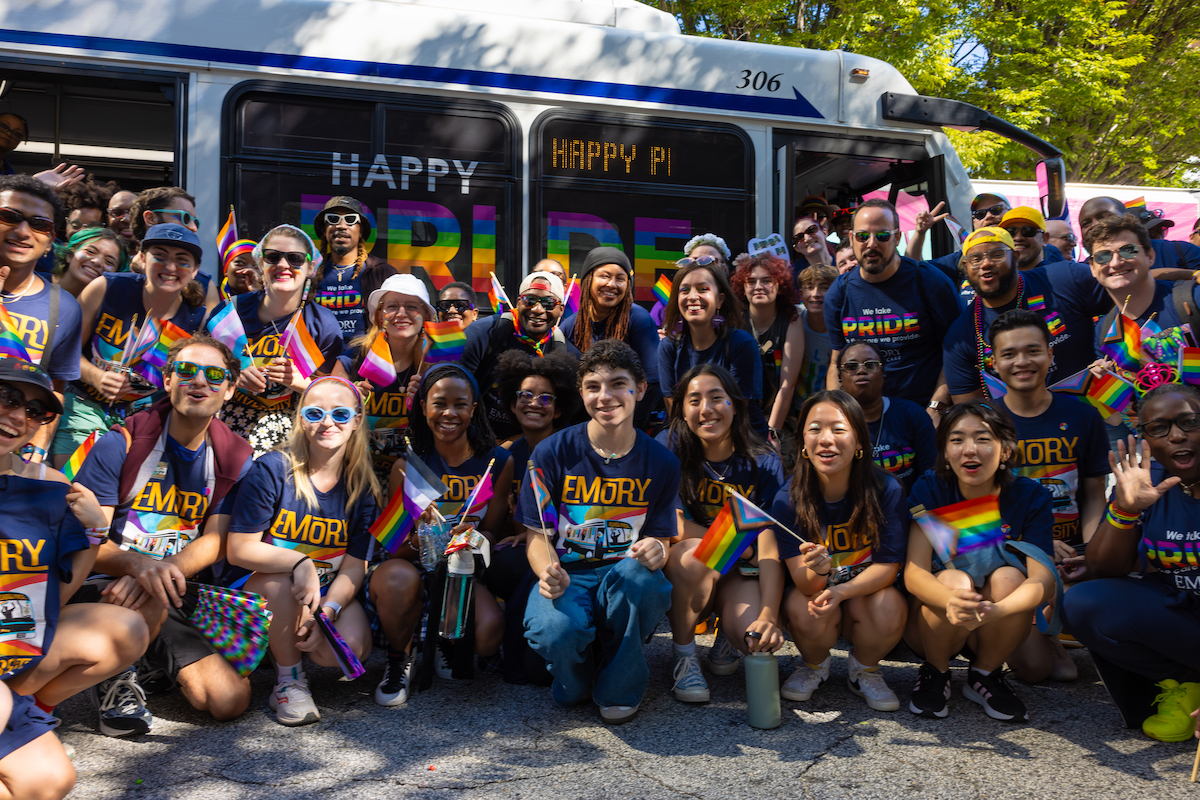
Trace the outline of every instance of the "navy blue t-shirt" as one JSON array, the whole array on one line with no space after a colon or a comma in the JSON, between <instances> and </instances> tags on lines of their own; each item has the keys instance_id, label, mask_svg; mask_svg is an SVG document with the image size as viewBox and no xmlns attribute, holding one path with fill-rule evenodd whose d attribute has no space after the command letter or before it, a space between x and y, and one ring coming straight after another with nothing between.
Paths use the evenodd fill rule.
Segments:
<instances>
[{"instance_id":1,"label":"navy blue t-shirt","mask_svg":"<svg viewBox=\"0 0 1200 800\"><path fill-rule=\"evenodd\" d=\"M1165 332L1180 326L1182 322L1176 310L1172 295L1175 283L1171 281L1155 280L1155 295L1149 306L1138 316L1136 321L1142 328L1143 338ZM1103 338L1106 318L1102 318L1094 325L1094 353L1096 358L1107 357L1099 348ZM1200 306L1200 285L1192 285L1192 302L1194 306ZM1109 321L1107 326L1112 327L1114 321Z\"/></svg>"},{"instance_id":2,"label":"navy blue t-shirt","mask_svg":"<svg viewBox=\"0 0 1200 800\"><path fill-rule=\"evenodd\" d=\"M880 283L870 283L863 279L859 267L839 276L824 297L824 312L832 349L841 352L851 341L867 341L877 346L885 363L884 395L901 397L923 405L933 396L942 367L942 342L951 324L962 312L963 304L955 285L940 271L902 257L899 269L892 277Z\"/></svg>"},{"instance_id":3,"label":"navy blue t-shirt","mask_svg":"<svg viewBox=\"0 0 1200 800\"><path fill-rule=\"evenodd\" d=\"M81 328L82 313L76 298L66 291L58 287L52 288L59 293L57 327L46 371L52 379L69 382L80 378ZM48 325L52 284L43 278L43 287L38 291L5 303L4 307L12 319L33 363L40 364L48 339Z\"/></svg>"},{"instance_id":4,"label":"navy blue t-shirt","mask_svg":"<svg viewBox=\"0 0 1200 800\"><path fill-rule=\"evenodd\" d=\"M81 525L67 506L66 495L71 489L66 483L6 475L0 477L0 539L5 557L0 558L0 679L7 679L36 665L52 645L60 610L59 583L72 581L71 555L90 546Z\"/></svg>"},{"instance_id":5,"label":"navy blue t-shirt","mask_svg":"<svg viewBox=\"0 0 1200 800\"><path fill-rule=\"evenodd\" d=\"M513 460L513 476L512 495L514 502L519 498L520 487L526 473L531 451L526 437L522 436L512 442L507 449Z\"/></svg>"},{"instance_id":6,"label":"navy blue t-shirt","mask_svg":"<svg viewBox=\"0 0 1200 800\"><path fill-rule=\"evenodd\" d=\"M868 423L874 461L900 482L905 498L910 491L917 477L936 466L936 431L929 416L924 409L916 404L901 398L888 398L884 397L884 410L879 420Z\"/></svg>"},{"instance_id":7,"label":"navy blue t-shirt","mask_svg":"<svg viewBox=\"0 0 1200 800\"><path fill-rule=\"evenodd\" d=\"M375 540L368 530L380 513L375 498L369 491L362 494L353 506L347 507L347 489L343 479L327 492L315 491L318 507L312 508L297 495L286 458L281 451L270 451L257 459L244 479L231 515L229 533L264 533L264 541L309 556L315 564L322 588L333 582L345 556L370 561Z\"/></svg>"},{"instance_id":8,"label":"navy blue t-shirt","mask_svg":"<svg viewBox=\"0 0 1200 800\"><path fill-rule=\"evenodd\" d=\"M1082 479L1110 474L1108 461L1109 445L1103 420L1094 406L1073 396L1053 394L1052 403L1046 411L1035 417L1023 417L1010 412L1003 398L995 401L1008 412L1016 427L1020 465L1015 470L1017 474L1038 482L1048 490L1052 498L1054 522L1054 538L1072 544L1082 543L1080 509L1084 500Z\"/></svg>"},{"instance_id":9,"label":"navy blue t-shirt","mask_svg":"<svg viewBox=\"0 0 1200 800\"><path fill-rule=\"evenodd\" d=\"M416 365L398 373L394 381L386 387L372 387L371 393L364 402L364 410L371 433L371 444L370 449L376 473L385 486L393 464L405 450L403 436L409 425L408 386ZM339 356L337 360L354 383L363 380L358 370L361 365L361 352L357 350L350 354Z\"/></svg>"},{"instance_id":10,"label":"navy blue t-shirt","mask_svg":"<svg viewBox=\"0 0 1200 800\"><path fill-rule=\"evenodd\" d=\"M1085 369L1095 358L1090 334L1094 329L1093 318L1104 314L1112 307L1112 301L1085 265L1074 262L1058 261L1048 267L1039 267L1018 273L1024 284L1024 293L1019 305L1043 316L1050 330L1053 359L1046 382L1052 384ZM944 342L944 367L948 388L953 396L964 395L981 389L974 300L950 327ZM989 328L998 316L1017 307L1019 301L1015 300L997 309L982 305L981 324L985 342L990 346Z\"/></svg>"},{"instance_id":11,"label":"navy blue t-shirt","mask_svg":"<svg viewBox=\"0 0 1200 800\"><path fill-rule=\"evenodd\" d=\"M1173 268L1187 269L1192 272L1200 269L1200 248L1188 241L1151 239L1152 248L1155 254L1155 260L1152 269Z\"/></svg>"},{"instance_id":12,"label":"navy blue t-shirt","mask_svg":"<svg viewBox=\"0 0 1200 800\"><path fill-rule=\"evenodd\" d=\"M684 512L684 517L704 527L710 526L729 499L732 492L736 492L766 510L774 500L776 494L785 481L784 471L780 458L771 452L752 457L735 453L728 459L718 462L705 461L707 468L702 467L703 476L698 484L696 502L700 515L694 515L680 495L676 507ZM655 440L665 445L678 457L675 439L668 430L661 431Z\"/></svg>"},{"instance_id":13,"label":"navy blue t-shirt","mask_svg":"<svg viewBox=\"0 0 1200 800\"><path fill-rule=\"evenodd\" d=\"M759 348L752 334L740 329L729 329L710 347L702 351L695 350L686 331L678 337L662 339L657 353L659 382L664 396L669 396L674 390L679 380L688 370L700 364L712 363L728 368L746 400L757 401L762 398L762 363ZM749 410L751 426L762 435L767 433L767 425L758 402L751 402Z\"/></svg>"},{"instance_id":14,"label":"navy blue t-shirt","mask_svg":"<svg viewBox=\"0 0 1200 800\"><path fill-rule=\"evenodd\" d=\"M462 521L463 506L475 488L491 460L495 458L490 477L494 494L502 494L506 487L496 485L495 481L512 456L510 452L497 445L490 452L472 456L456 467L446 464L435 449L420 455L423 461L441 480L449 490L434 504L439 512L453 525ZM464 520L478 524L486 514L486 508L483 512L467 516Z\"/></svg>"},{"instance_id":15,"label":"navy blue t-shirt","mask_svg":"<svg viewBox=\"0 0 1200 800\"><path fill-rule=\"evenodd\" d=\"M677 534L676 503L679 486L679 461L671 452L639 430L634 447L625 455L607 462L594 450L587 435L587 423L581 423L553 434L536 446L531 459L541 475L558 519L552 541L562 564L569 569L601 566L625 557L635 541L641 538L670 538ZM515 522L540 532L543 521L528 474L521 489Z\"/></svg>"},{"instance_id":16,"label":"navy blue t-shirt","mask_svg":"<svg viewBox=\"0 0 1200 800\"><path fill-rule=\"evenodd\" d=\"M1168 490L1155 504L1141 513L1141 538L1138 549L1143 571L1148 566L1156 567L1176 588L1200 594L1200 500L1191 498L1177 485ZM1164 468L1154 463L1151 467L1151 480L1155 486L1168 476Z\"/></svg>"},{"instance_id":17,"label":"navy blue t-shirt","mask_svg":"<svg viewBox=\"0 0 1200 800\"><path fill-rule=\"evenodd\" d=\"M962 253L961 249L949 254L922 262L940 270L950 278L952 282L959 286L959 290L964 302L969 304L975 296L974 290L959 269ZM1055 245L1045 244L1043 248L1043 258L1037 267L1044 267L1051 264L1068 260Z\"/></svg>"},{"instance_id":18,"label":"navy blue t-shirt","mask_svg":"<svg viewBox=\"0 0 1200 800\"><path fill-rule=\"evenodd\" d=\"M362 284L362 273L354 277L356 268L354 264L339 268L330 263L325 263L322 277L315 289L314 299L316 303L330 311L339 324L343 340L347 343L366 332L368 322L366 304Z\"/></svg>"},{"instance_id":19,"label":"navy blue t-shirt","mask_svg":"<svg viewBox=\"0 0 1200 800\"><path fill-rule=\"evenodd\" d=\"M860 568L873 563L901 563L906 555L909 516L904 493L896 479L889 475L879 475L882 490L879 499L884 525L877 542L872 546L862 531L850 530L850 520L855 509L853 499L848 494L839 501L828 503L821 497L814 498L824 531L796 530L802 537L827 547L832 562L831 570ZM791 524L798 528L797 512L790 499L790 486L793 479L789 478L787 482L776 494L770 512L779 522ZM799 555L801 542L786 532L778 532L777 539L781 561Z\"/></svg>"},{"instance_id":20,"label":"navy blue t-shirt","mask_svg":"<svg viewBox=\"0 0 1200 800\"><path fill-rule=\"evenodd\" d=\"M1042 485L1028 478L1018 477L1004 486L999 493L997 504L1007 539L1026 542L1043 550L1049 555L1053 556L1053 520L1051 495ZM955 480L952 486L934 473L930 472L919 477L908 499L910 509L921 505L929 512L964 500Z\"/></svg>"},{"instance_id":21,"label":"navy blue t-shirt","mask_svg":"<svg viewBox=\"0 0 1200 800\"><path fill-rule=\"evenodd\" d=\"M635 351L642 363L648 384L655 384L659 382L657 356L660 339L657 326L647 310L636 304L631 307L629 323L624 341ZM561 331L568 340L573 342L575 325L577 315L572 315L563 319L560 325ZM601 340L607 324L607 320L593 323L593 342Z\"/></svg>"}]
</instances>

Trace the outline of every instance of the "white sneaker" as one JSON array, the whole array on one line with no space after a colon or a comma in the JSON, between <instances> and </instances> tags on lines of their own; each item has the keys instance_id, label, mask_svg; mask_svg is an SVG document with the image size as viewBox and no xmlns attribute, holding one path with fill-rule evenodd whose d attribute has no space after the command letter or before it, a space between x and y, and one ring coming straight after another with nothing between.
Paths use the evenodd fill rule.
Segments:
<instances>
[{"instance_id":1,"label":"white sneaker","mask_svg":"<svg viewBox=\"0 0 1200 800\"><path fill-rule=\"evenodd\" d=\"M434 664L435 673L440 679L449 680L453 680L452 667L448 657L441 643L435 647Z\"/></svg>"},{"instance_id":2,"label":"white sneaker","mask_svg":"<svg viewBox=\"0 0 1200 800\"><path fill-rule=\"evenodd\" d=\"M704 677L699 660L695 655L685 656L677 656L674 669L674 684L673 691L676 698L682 702L693 703L707 703L710 699L710 692Z\"/></svg>"},{"instance_id":3,"label":"white sneaker","mask_svg":"<svg viewBox=\"0 0 1200 800\"><path fill-rule=\"evenodd\" d=\"M784 683L780 690L781 696L785 699L793 701L808 701L814 692L827 681L830 673L831 656L828 656L817 669L810 668L800 657L797 667Z\"/></svg>"},{"instance_id":4,"label":"white sneaker","mask_svg":"<svg viewBox=\"0 0 1200 800\"><path fill-rule=\"evenodd\" d=\"M633 706L628 706L618 705L616 706L604 706L600 707L601 718L606 724L617 725L625 723L633 719L637 714L641 705Z\"/></svg>"},{"instance_id":5,"label":"white sneaker","mask_svg":"<svg viewBox=\"0 0 1200 800\"><path fill-rule=\"evenodd\" d=\"M294 678L284 678L277 682L269 699L270 707L275 711L280 724L287 726L296 726L314 723L320 720L320 714L314 702L305 677L301 676Z\"/></svg>"},{"instance_id":6,"label":"white sneaker","mask_svg":"<svg viewBox=\"0 0 1200 800\"><path fill-rule=\"evenodd\" d=\"M737 671L739 660L739 654L725 635L718 629L712 646L709 651L708 656L709 671L716 675L724 676L732 674Z\"/></svg>"},{"instance_id":7,"label":"white sneaker","mask_svg":"<svg viewBox=\"0 0 1200 800\"><path fill-rule=\"evenodd\" d=\"M869 670L859 663L851 656L849 660L849 672L847 683L850 690L855 694L865 699L869 707L875 710L889 712L899 710L899 701L897 696L886 683L878 666L873 670Z\"/></svg>"},{"instance_id":8,"label":"white sneaker","mask_svg":"<svg viewBox=\"0 0 1200 800\"><path fill-rule=\"evenodd\" d=\"M407 702L413 667L413 660L408 654L400 655L389 654L385 671L375 693L375 702L382 706L389 707L403 704Z\"/></svg>"}]
</instances>

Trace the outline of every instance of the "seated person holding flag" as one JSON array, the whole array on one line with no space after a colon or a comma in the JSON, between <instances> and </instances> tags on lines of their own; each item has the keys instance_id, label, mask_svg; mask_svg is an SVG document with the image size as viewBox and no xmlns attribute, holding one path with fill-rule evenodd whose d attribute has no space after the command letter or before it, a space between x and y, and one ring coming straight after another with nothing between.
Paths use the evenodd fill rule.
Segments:
<instances>
[{"instance_id":1,"label":"seated person holding flag","mask_svg":"<svg viewBox=\"0 0 1200 800\"><path fill-rule=\"evenodd\" d=\"M316 375L328 374L327 366L343 349L340 324L330 311L310 299L313 273L321 257L309 236L298 228L287 224L274 227L257 245L252 256L263 268L264 289L231 297L216 308L206 327L211 334L230 312L236 315L248 343L235 353L244 362L236 393L222 411L222 418L234 432L248 439L259 456L289 437L299 395ZM232 348L232 340L222 337Z\"/></svg>"},{"instance_id":2,"label":"seated person holding flag","mask_svg":"<svg viewBox=\"0 0 1200 800\"><path fill-rule=\"evenodd\" d=\"M51 450L55 464L59 469L94 430L108 431L135 410L147 407L164 396L162 371L171 344L199 330L207 312L204 292L194 279L203 253L197 234L174 222L151 226L142 244L144 273L106 273L86 287L80 297L83 348L80 360L81 379L71 383L64 398L65 418L56 433Z\"/></svg>"},{"instance_id":3,"label":"seated person holding flag","mask_svg":"<svg viewBox=\"0 0 1200 800\"><path fill-rule=\"evenodd\" d=\"M749 426L748 403L728 370L713 364L702 364L684 373L673 394L668 428L657 437L681 460L680 493L677 500L677 531L681 540L672 547L664 571L672 586L670 615L674 650L673 694L682 702L708 702L711 696L695 651L695 626L715 611L721 626L707 660L711 672L728 676L737 670L740 653L773 652L785 643L785 634L778 618L785 580L774 533L768 527L734 548L716 546L737 518L727 504L743 501L769 508L784 481L781 460Z\"/></svg>"},{"instance_id":4,"label":"seated person holding flag","mask_svg":"<svg viewBox=\"0 0 1200 800\"><path fill-rule=\"evenodd\" d=\"M527 555L539 584L530 594L525 617L526 635L533 649L546 659L553 681L550 694L557 705L567 707L592 699L600 707L601 720L612 725L626 722L637 714L650 676L642 646L670 605L670 585L662 572L671 539L678 532L675 508L679 485L679 460L664 447L634 427L634 410L646 390L645 373L634 351L625 342L606 340L593 344L579 364L578 385L590 421L557 432L534 448L515 519L527 529ZM600 638L605 656L598 672L593 668L592 644Z\"/></svg>"},{"instance_id":5,"label":"seated person holding flag","mask_svg":"<svg viewBox=\"0 0 1200 800\"><path fill-rule=\"evenodd\" d=\"M1027 638L1037 610L1062 591L1053 562L1051 496L1045 488L1026 477L1014 477L1010 468L1020 466L1015 429L1007 414L986 402L972 401L951 407L938 430L938 469L920 477L908 499L915 519L910 530L903 580L911 595L909 621L904 639L923 661L910 700L909 711L922 717L944 718L951 693L949 661L969 646L971 661L963 696L980 705L994 719L1023 723L1029 721L1026 707L1005 679L1003 664ZM936 526L924 519L926 514L938 521Z\"/></svg>"},{"instance_id":6,"label":"seated person holding flag","mask_svg":"<svg viewBox=\"0 0 1200 800\"><path fill-rule=\"evenodd\" d=\"M787 592L783 610L785 623L801 653L801 663L780 689L782 698L805 702L829 678L832 658L830 651L840 636L854 645L848 659L848 687L877 711L897 711L900 703L880 672L879 661L901 640L906 618L905 600L894 584L904 556L905 509L903 493L897 480L872 461L867 423L858 402L842 390L824 390L809 397L800 411L799 442L802 448L791 478L775 497L771 513L781 523L794 521L798 534L779 538L779 551L794 584Z\"/></svg>"},{"instance_id":7,"label":"seated person holding flag","mask_svg":"<svg viewBox=\"0 0 1200 800\"><path fill-rule=\"evenodd\" d=\"M412 400L420 383L420 375L426 343L425 324L434 321L434 313L425 284L413 274L390 275L367 299L368 325L366 333L350 342L350 353L339 356L333 368L333 375L347 379L355 384L364 398L366 420L370 433L370 450L377 476L382 484L387 481L394 463L405 450L403 436L408 427Z\"/></svg>"},{"instance_id":8,"label":"seated person holding flag","mask_svg":"<svg viewBox=\"0 0 1200 800\"><path fill-rule=\"evenodd\" d=\"M185 584L191 580L212 584L222 581L228 524L239 481L251 469L251 448L215 416L233 393L240 362L222 343L200 334L175 343L168 352L163 375L167 398L125 419L122 424L96 440L88 439L65 468L77 472L78 482L94 492L111 521L110 539L101 546L96 562L97 578L86 584L82 595L138 611L145 618L152 640L145 659L98 687L100 730L114 737L147 732L152 724L142 684L152 689L178 685L190 704L222 721L238 717L250 702L250 684L203 638L189 619L197 603Z\"/></svg>"},{"instance_id":9,"label":"seated person holding flag","mask_svg":"<svg viewBox=\"0 0 1200 800\"><path fill-rule=\"evenodd\" d=\"M262 595L273 615L270 627L270 650L275 661L276 681L268 702L283 726L307 725L320 719L303 666L303 654L322 667L338 665L333 648L317 623L316 614L324 614L358 659L365 659L371 648L371 630L365 612L356 598L375 545L369 529L377 517L381 492L370 461L361 400L356 388L342 378L328 376L315 379L299 396L299 407L288 443L258 458L243 482L229 522L228 562L254 572L245 583L246 590Z\"/></svg>"}]
</instances>

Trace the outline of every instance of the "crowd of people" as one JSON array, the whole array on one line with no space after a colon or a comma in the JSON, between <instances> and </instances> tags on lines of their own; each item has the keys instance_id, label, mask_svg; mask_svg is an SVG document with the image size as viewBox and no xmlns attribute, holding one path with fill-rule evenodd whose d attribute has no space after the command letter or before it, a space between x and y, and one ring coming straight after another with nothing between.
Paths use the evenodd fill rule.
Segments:
<instances>
[{"instance_id":1,"label":"crowd of people","mask_svg":"<svg viewBox=\"0 0 1200 800\"><path fill-rule=\"evenodd\" d=\"M963 695L996 720L1025 723L1030 713L1006 675L1030 682L1078 677L1063 638L1087 647L1127 722L1166 742L1191 737L1200 697L1197 596L1200 591L1200 392L1174 354L1198 345L1200 246L1156 238L1115 199L1095 197L1080 209L1083 262L1039 211L984 194L972 203L973 229L954 255L925 262L901 253L898 211L881 199L840 210L806 197L790 236L794 259L766 251L737 254L712 232L687 242L666 301L649 311L634 302L634 267L620 248L596 247L573 274L557 260L538 261L522 278L512 306L488 314L470 283L430 284L369 254L370 218L355 198L333 197L316 217L315 238L289 223L221 250L220 273L208 277L193 197L176 186L135 193L11 174L0 178L0 461L0 581L0 716L0 784L13 796L64 796L75 774L53 731L55 706L78 692L91 692L101 733L121 737L151 730L148 695L174 690L219 721L239 717L251 703L250 683L196 627L197 591L215 586L258 594L272 613L266 669L276 672L269 703L282 726L308 725L322 716L304 664L337 665L324 620L360 660L377 646L387 654L374 699L396 707L433 682L498 671L509 681L548 685L554 705L595 704L606 724L636 717L650 676L643 645L665 615L674 648L673 695L685 704L709 701L707 675L732 675L744 654L776 652L789 637L801 653L779 693L803 704L828 681L835 643L848 641L848 688L874 710L901 709L881 664L903 641L920 662L916 683L903 689L912 715L947 717L953 659L969 661ZM433 474L448 490L420 514L420 522L482 548L462 638L443 637L444 560L426 558L416 530L392 553L370 531L413 472ZM948 559L922 529L923 516L978 501L997 509L1001 540ZM773 518L723 573L696 552L735 496ZM1138 390L1131 406L1106 418L1080 395L1050 388L1076 375L1126 375ZM428 323L456 323L465 337L461 359L430 364ZM141 330L169 322L174 335L157 368L130 357ZM1116 364L1106 343L1128 321L1162 344ZM301 324L324 360L308 371L290 357L284 334ZM231 349L217 323L235 315L245 334L244 353ZM695 632L715 616L718 635L702 659ZM942 215L921 213L909 252ZM389 385L376 383L378 360L392 361ZM578 286L578 312L565 314L572 287ZM495 491L471 505L485 479Z\"/></svg>"}]
</instances>

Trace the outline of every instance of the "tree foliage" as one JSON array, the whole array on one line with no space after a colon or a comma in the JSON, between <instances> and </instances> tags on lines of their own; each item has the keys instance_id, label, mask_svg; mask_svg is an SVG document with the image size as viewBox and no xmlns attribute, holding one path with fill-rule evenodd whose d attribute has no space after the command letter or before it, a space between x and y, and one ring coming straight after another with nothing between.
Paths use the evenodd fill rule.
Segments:
<instances>
[{"instance_id":1,"label":"tree foliage","mask_svg":"<svg viewBox=\"0 0 1200 800\"><path fill-rule=\"evenodd\" d=\"M687 34L817 49L842 49L885 60L897 67L920 93L971 102L1048 140L1064 151L1069 181L1177 186L1192 185L1187 174L1200 166L1200 11L1193 0L939 0L648 0L651 4L675 14ZM977 178L1032 179L1036 155L996 135L949 133L965 165Z\"/></svg>"}]
</instances>

